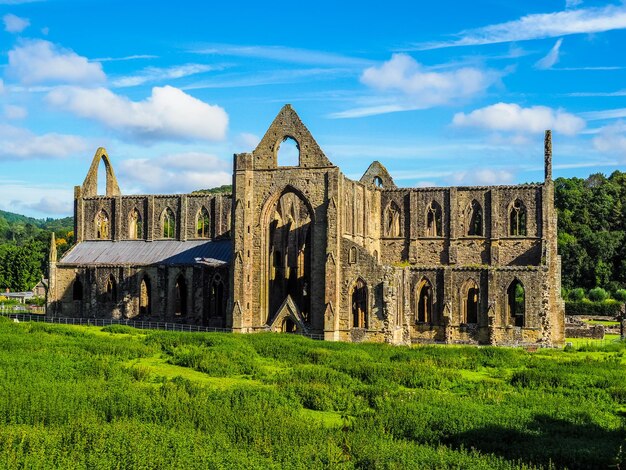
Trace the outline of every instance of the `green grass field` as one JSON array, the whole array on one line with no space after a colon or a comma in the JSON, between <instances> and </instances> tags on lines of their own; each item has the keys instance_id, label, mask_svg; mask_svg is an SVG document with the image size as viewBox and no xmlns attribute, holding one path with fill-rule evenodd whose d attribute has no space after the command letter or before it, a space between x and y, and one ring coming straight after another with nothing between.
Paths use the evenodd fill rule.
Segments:
<instances>
[{"instance_id":1,"label":"green grass field","mask_svg":"<svg viewBox=\"0 0 626 470\"><path fill-rule=\"evenodd\" d=\"M143 331L119 325L102 328L12 322L0 317L0 468L174 469L181 468L320 468L401 469L414 468L497 469L520 468L626 468L626 430L626 345L618 343L586 344L563 350L528 351L493 347L396 347L384 345L317 342L296 336L269 334L241 335Z\"/></svg>"}]
</instances>

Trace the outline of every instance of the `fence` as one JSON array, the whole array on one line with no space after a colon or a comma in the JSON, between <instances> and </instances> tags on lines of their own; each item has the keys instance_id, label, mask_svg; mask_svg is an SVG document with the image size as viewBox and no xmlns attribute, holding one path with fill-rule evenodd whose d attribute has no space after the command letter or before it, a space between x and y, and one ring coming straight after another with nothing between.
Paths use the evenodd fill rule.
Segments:
<instances>
[{"instance_id":1,"label":"fence","mask_svg":"<svg viewBox=\"0 0 626 470\"><path fill-rule=\"evenodd\" d=\"M185 332L215 332L232 333L231 329L176 323L145 321L87 318L67 318L51 317L44 315L37 315L18 313L3 313L0 309L0 314L19 321L19 322L28 321L70 325L93 326L102 327L112 325L125 325L140 329L148 329ZM292 333L294 334L307 337L316 340L324 340L323 335L316 334L296 333Z\"/></svg>"}]
</instances>

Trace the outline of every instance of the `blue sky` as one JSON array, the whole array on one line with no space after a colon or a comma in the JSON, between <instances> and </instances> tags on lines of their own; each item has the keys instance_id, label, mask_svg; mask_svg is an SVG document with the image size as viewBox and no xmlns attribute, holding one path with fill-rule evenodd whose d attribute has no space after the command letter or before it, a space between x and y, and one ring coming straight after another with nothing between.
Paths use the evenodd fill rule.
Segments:
<instances>
[{"instance_id":1,"label":"blue sky","mask_svg":"<svg viewBox=\"0 0 626 470\"><path fill-rule=\"evenodd\" d=\"M582 0L548 1L398 2L367 7L364 2L274 2L42 1L0 0L0 208L38 217L71 215L74 185L81 184L97 147L107 147L124 194L185 192L230 183L233 153L251 151L284 103L292 104L330 159L349 176L357 179L374 159L383 162L401 187L502 184L540 181L543 177L543 130L553 128L555 178L626 169L626 3Z\"/></svg>"}]
</instances>

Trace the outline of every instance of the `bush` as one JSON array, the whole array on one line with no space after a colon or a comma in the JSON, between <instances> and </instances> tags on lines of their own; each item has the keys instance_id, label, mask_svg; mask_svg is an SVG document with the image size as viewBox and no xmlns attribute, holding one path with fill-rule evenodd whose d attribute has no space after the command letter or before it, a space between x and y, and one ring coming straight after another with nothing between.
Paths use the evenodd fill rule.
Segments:
<instances>
[{"instance_id":1,"label":"bush","mask_svg":"<svg viewBox=\"0 0 626 470\"><path fill-rule=\"evenodd\" d=\"M585 297L585 293L584 289L580 288L577 288L570 290L568 294L568 300L573 301L582 301Z\"/></svg>"},{"instance_id":2,"label":"bush","mask_svg":"<svg viewBox=\"0 0 626 470\"><path fill-rule=\"evenodd\" d=\"M623 303L612 300L606 300L603 302L579 301L569 301L565 302L565 311L566 315L580 315L603 316L614 317L620 314L622 309Z\"/></svg>"},{"instance_id":3,"label":"bush","mask_svg":"<svg viewBox=\"0 0 626 470\"><path fill-rule=\"evenodd\" d=\"M605 300L609 298L609 294L605 289L598 287L595 288L590 290L588 296L591 301L599 302L603 302Z\"/></svg>"},{"instance_id":4,"label":"bush","mask_svg":"<svg viewBox=\"0 0 626 470\"><path fill-rule=\"evenodd\" d=\"M614 298L615 299L621 302L626 302L626 289L618 289L614 294L613 296Z\"/></svg>"}]
</instances>

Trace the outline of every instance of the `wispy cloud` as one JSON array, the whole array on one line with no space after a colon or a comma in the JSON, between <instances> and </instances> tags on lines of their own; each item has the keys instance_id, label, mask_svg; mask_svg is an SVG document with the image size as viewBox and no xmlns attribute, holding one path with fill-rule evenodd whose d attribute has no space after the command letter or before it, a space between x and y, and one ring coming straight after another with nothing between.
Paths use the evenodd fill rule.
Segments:
<instances>
[{"instance_id":1,"label":"wispy cloud","mask_svg":"<svg viewBox=\"0 0 626 470\"><path fill-rule=\"evenodd\" d=\"M73 211L73 198L72 189L66 185L61 186L49 184L39 184L35 183L31 180L14 180L0 179L0 208L4 210L15 211L17 208L20 212L30 216L40 217L66 215L71 215Z\"/></svg>"},{"instance_id":2,"label":"wispy cloud","mask_svg":"<svg viewBox=\"0 0 626 470\"><path fill-rule=\"evenodd\" d=\"M626 116L626 108L619 108L617 109L603 110L580 113L584 118L591 121L598 120L625 118Z\"/></svg>"},{"instance_id":3,"label":"wispy cloud","mask_svg":"<svg viewBox=\"0 0 626 470\"><path fill-rule=\"evenodd\" d=\"M569 93L565 96L580 97L613 97L626 96L626 89L616 91L612 92L579 92Z\"/></svg>"},{"instance_id":4,"label":"wispy cloud","mask_svg":"<svg viewBox=\"0 0 626 470\"><path fill-rule=\"evenodd\" d=\"M565 3L566 8L574 8L582 4L583 2L583 0L566 0Z\"/></svg>"},{"instance_id":5,"label":"wispy cloud","mask_svg":"<svg viewBox=\"0 0 626 470\"><path fill-rule=\"evenodd\" d=\"M10 120L14 120L23 119L27 117L28 113L26 108L20 106L8 104L4 106L4 116Z\"/></svg>"},{"instance_id":6,"label":"wispy cloud","mask_svg":"<svg viewBox=\"0 0 626 470\"><path fill-rule=\"evenodd\" d=\"M618 121L601 129L601 131L593 140L594 147L601 152L619 156L622 160L626 159L626 122L622 121Z\"/></svg>"},{"instance_id":7,"label":"wispy cloud","mask_svg":"<svg viewBox=\"0 0 626 470\"><path fill-rule=\"evenodd\" d=\"M178 88L166 86L153 88L151 96L142 101L133 101L123 96L118 95L105 88L60 87L47 94L46 101L51 105L71 112L79 116L92 119L110 128L135 138L153 140L188 138L211 141L224 139L228 123L228 116L222 107L208 104L187 94Z\"/></svg>"},{"instance_id":8,"label":"wispy cloud","mask_svg":"<svg viewBox=\"0 0 626 470\"><path fill-rule=\"evenodd\" d=\"M196 64L192 63L167 68L147 67L135 75L118 78L112 81L112 86L118 88L138 86L150 82L161 82L190 76L214 70L222 70L224 66L213 66L205 64Z\"/></svg>"},{"instance_id":9,"label":"wispy cloud","mask_svg":"<svg viewBox=\"0 0 626 470\"><path fill-rule=\"evenodd\" d=\"M567 71L608 71L621 70L625 68L620 66L582 66L580 67L564 67L552 68L552 70Z\"/></svg>"},{"instance_id":10,"label":"wispy cloud","mask_svg":"<svg viewBox=\"0 0 626 470\"><path fill-rule=\"evenodd\" d=\"M342 55L320 51L279 46L246 46L222 44L215 44L194 49L190 52L200 54L221 55L239 57L248 57L272 60L281 62L323 66L350 66L361 67L370 65L374 62L368 59Z\"/></svg>"},{"instance_id":11,"label":"wispy cloud","mask_svg":"<svg viewBox=\"0 0 626 470\"><path fill-rule=\"evenodd\" d=\"M609 5L604 7L594 8L570 9L558 12L526 15L516 20L463 31L457 35L458 39L448 41L421 43L414 46L416 50L426 50L458 46L471 46L557 37L575 34L598 33L613 30L626 28L626 7L622 5Z\"/></svg>"},{"instance_id":12,"label":"wispy cloud","mask_svg":"<svg viewBox=\"0 0 626 470\"><path fill-rule=\"evenodd\" d=\"M560 48L562 44L563 40L562 38L557 40L555 44L548 53L548 54L541 59L535 63L535 68L543 70L551 69L559 60Z\"/></svg>"},{"instance_id":13,"label":"wispy cloud","mask_svg":"<svg viewBox=\"0 0 626 470\"><path fill-rule=\"evenodd\" d=\"M424 109L447 104L454 100L467 99L483 92L500 79L500 74L491 70L485 70L474 67L466 67L438 72L425 67L406 54L393 54L390 60L385 62L380 65L367 68L361 75L361 82L375 91L378 95L366 98L366 105L332 114L330 118L352 118L417 109Z\"/></svg>"},{"instance_id":14,"label":"wispy cloud","mask_svg":"<svg viewBox=\"0 0 626 470\"><path fill-rule=\"evenodd\" d=\"M513 103L501 103L496 104L475 110L468 114L458 112L453 119L453 125L461 127L476 127L494 131L502 131L516 133L539 133L548 128L567 135L573 135L579 133L585 126L585 121L579 117L560 109L556 110L545 106L534 106L525 108Z\"/></svg>"},{"instance_id":15,"label":"wispy cloud","mask_svg":"<svg viewBox=\"0 0 626 470\"><path fill-rule=\"evenodd\" d=\"M159 57L155 55L138 54L136 55L132 55L121 57L110 57L98 58L92 60L95 62L109 62L122 61L139 60L158 59Z\"/></svg>"},{"instance_id":16,"label":"wispy cloud","mask_svg":"<svg viewBox=\"0 0 626 470\"><path fill-rule=\"evenodd\" d=\"M2 17L4 23L5 31L12 33L20 33L30 25L30 21L26 18L22 18L17 16L13 14L7 14Z\"/></svg>"},{"instance_id":17,"label":"wispy cloud","mask_svg":"<svg viewBox=\"0 0 626 470\"><path fill-rule=\"evenodd\" d=\"M0 0L0 5L18 5L23 4L40 2L46 0Z\"/></svg>"}]
</instances>

